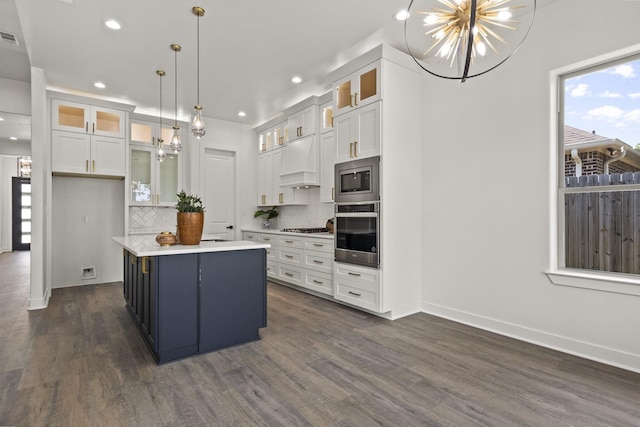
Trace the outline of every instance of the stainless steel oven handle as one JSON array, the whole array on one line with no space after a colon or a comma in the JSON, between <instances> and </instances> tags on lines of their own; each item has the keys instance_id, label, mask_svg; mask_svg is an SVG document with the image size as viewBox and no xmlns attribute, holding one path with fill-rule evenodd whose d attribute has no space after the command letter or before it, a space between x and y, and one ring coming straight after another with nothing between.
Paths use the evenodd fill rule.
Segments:
<instances>
[{"instance_id":1,"label":"stainless steel oven handle","mask_svg":"<svg viewBox=\"0 0 640 427\"><path fill-rule=\"evenodd\" d=\"M356 218L375 218L379 216L380 215L376 212L365 212L361 213L335 213L335 217Z\"/></svg>"}]
</instances>

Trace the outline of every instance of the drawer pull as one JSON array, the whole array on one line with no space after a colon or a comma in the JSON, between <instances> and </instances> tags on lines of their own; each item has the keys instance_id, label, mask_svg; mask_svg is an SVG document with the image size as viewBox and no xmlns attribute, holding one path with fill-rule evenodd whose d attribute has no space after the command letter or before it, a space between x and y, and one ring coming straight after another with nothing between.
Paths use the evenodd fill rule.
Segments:
<instances>
[{"instance_id":1,"label":"drawer pull","mask_svg":"<svg viewBox=\"0 0 640 427\"><path fill-rule=\"evenodd\" d=\"M349 275L359 277L362 275L358 273L348 272Z\"/></svg>"},{"instance_id":2,"label":"drawer pull","mask_svg":"<svg viewBox=\"0 0 640 427\"><path fill-rule=\"evenodd\" d=\"M285 243L289 243L290 244L294 243L294 241L290 240L285 240Z\"/></svg>"},{"instance_id":3,"label":"drawer pull","mask_svg":"<svg viewBox=\"0 0 640 427\"><path fill-rule=\"evenodd\" d=\"M264 241L269 241L272 239L268 238L263 238Z\"/></svg>"},{"instance_id":4,"label":"drawer pull","mask_svg":"<svg viewBox=\"0 0 640 427\"><path fill-rule=\"evenodd\" d=\"M325 262L317 260L313 260L313 262L318 264L322 264Z\"/></svg>"},{"instance_id":5,"label":"drawer pull","mask_svg":"<svg viewBox=\"0 0 640 427\"><path fill-rule=\"evenodd\" d=\"M349 294L360 297L361 296L363 296L359 293L357 293L350 291L348 291Z\"/></svg>"},{"instance_id":6,"label":"drawer pull","mask_svg":"<svg viewBox=\"0 0 640 427\"><path fill-rule=\"evenodd\" d=\"M291 255L285 255L285 257L289 259L293 259L294 257Z\"/></svg>"},{"instance_id":7,"label":"drawer pull","mask_svg":"<svg viewBox=\"0 0 640 427\"><path fill-rule=\"evenodd\" d=\"M313 282L313 283L320 284L324 284L322 283L324 282L320 281L314 279Z\"/></svg>"},{"instance_id":8,"label":"drawer pull","mask_svg":"<svg viewBox=\"0 0 640 427\"><path fill-rule=\"evenodd\" d=\"M289 277L293 277L294 275L291 273L285 272L284 274Z\"/></svg>"},{"instance_id":9,"label":"drawer pull","mask_svg":"<svg viewBox=\"0 0 640 427\"><path fill-rule=\"evenodd\" d=\"M312 244L316 247L324 247L324 244L313 243L315 244Z\"/></svg>"}]
</instances>

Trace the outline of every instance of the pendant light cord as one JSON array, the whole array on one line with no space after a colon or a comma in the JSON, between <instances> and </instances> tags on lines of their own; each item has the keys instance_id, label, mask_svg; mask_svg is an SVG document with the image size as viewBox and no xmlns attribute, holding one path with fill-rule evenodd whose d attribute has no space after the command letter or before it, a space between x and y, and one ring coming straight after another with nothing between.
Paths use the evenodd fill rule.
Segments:
<instances>
[{"instance_id":1,"label":"pendant light cord","mask_svg":"<svg viewBox=\"0 0 640 427\"><path fill-rule=\"evenodd\" d=\"M200 48L199 41L199 25L200 15L198 15L197 18L197 105L200 105L199 98L199 68L200 70L199 63Z\"/></svg>"},{"instance_id":2,"label":"pendant light cord","mask_svg":"<svg viewBox=\"0 0 640 427\"><path fill-rule=\"evenodd\" d=\"M175 94L175 116L174 127L177 128L177 80L178 82L177 73L177 57L178 49L174 50L175 54L174 59L175 57L174 66L175 71L174 75L175 81L174 87L175 91L174 96Z\"/></svg>"}]
</instances>

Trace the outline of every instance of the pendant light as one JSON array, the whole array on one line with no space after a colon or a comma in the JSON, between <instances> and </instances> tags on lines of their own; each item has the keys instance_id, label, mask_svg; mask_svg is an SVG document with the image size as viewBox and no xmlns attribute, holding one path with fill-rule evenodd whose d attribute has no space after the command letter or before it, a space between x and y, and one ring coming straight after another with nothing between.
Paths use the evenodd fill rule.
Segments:
<instances>
[{"instance_id":1,"label":"pendant light","mask_svg":"<svg viewBox=\"0 0 640 427\"><path fill-rule=\"evenodd\" d=\"M204 15L205 11L202 7L196 6L192 8L192 13L197 16L197 105L193 108L195 108L195 115L192 122L192 134L198 139L202 138L206 132L204 123L201 115L202 109L199 99L199 58L200 54L199 33L199 23L200 17Z\"/></svg>"},{"instance_id":2,"label":"pendant light","mask_svg":"<svg viewBox=\"0 0 640 427\"><path fill-rule=\"evenodd\" d=\"M164 150L164 141L162 137L162 77L164 77L166 73L162 70L157 70L156 73L159 77L160 81L159 89L160 97L160 103L159 101L160 109L160 134L157 140L157 148L156 155L158 161L163 163L166 159L166 154Z\"/></svg>"},{"instance_id":3,"label":"pendant light","mask_svg":"<svg viewBox=\"0 0 640 427\"><path fill-rule=\"evenodd\" d=\"M177 53L181 50L181 46L177 44L171 44L170 47L174 51L175 55L175 115L175 119L173 129L173 133L172 138L170 144L170 149L177 153L182 150L182 144L181 139L179 133L179 129L177 119L177 83L178 79L177 74Z\"/></svg>"},{"instance_id":4,"label":"pendant light","mask_svg":"<svg viewBox=\"0 0 640 427\"><path fill-rule=\"evenodd\" d=\"M418 65L432 75L443 78L464 81L468 78L479 76L494 69L511 57L526 38L534 20L536 8L536 0L518 0L517 4L511 0L410 0L404 31L406 44L409 52Z\"/></svg>"}]
</instances>

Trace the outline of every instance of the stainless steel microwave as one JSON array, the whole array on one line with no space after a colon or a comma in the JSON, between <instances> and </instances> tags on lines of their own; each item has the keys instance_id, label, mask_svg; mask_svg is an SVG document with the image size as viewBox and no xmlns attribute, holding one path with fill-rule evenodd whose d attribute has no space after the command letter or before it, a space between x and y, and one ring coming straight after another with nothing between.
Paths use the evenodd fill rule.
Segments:
<instances>
[{"instance_id":1,"label":"stainless steel microwave","mask_svg":"<svg viewBox=\"0 0 640 427\"><path fill-rule=\"evenodd\" d=\"M335 189L336 187L335 203L372 202L380 200L379 179L379 172L380 156L365 158L335 164Z\"/></svg>"}]
</instances>

